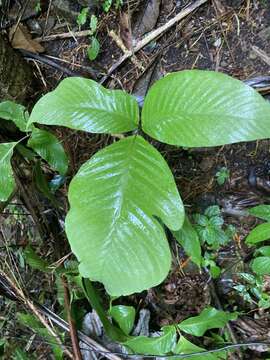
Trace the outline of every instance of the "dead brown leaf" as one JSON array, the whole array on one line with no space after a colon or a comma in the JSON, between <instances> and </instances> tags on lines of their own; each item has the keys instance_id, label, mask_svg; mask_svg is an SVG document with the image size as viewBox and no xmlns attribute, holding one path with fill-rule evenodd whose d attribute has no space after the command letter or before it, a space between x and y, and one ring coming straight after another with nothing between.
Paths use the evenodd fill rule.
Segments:
<instances>
[{"instance_id":1,"label":"dead brown leaf","mask_svg":"<svg viewBox=\"0 0 270 360\"><path fill-rule=\"evenodd\" d=\"M138 19L135 24L134 27L133 33L135 38L141 37L142 36L146 33L151 31L155 26L160 12L160 6L161 0L147 0L145 8L143 12L138 18Z\"/></svg>"},{"instance_id":2,"label":"dead brown leaf","mask_svg":"<svg viewBox=\"0 0 270 360\"><path fill-rule=\"evenodd\" d=\"M28 30L24 25L20 24L17 26L13 26L10 30L9 35L9 39L13 48L17 49L21 49L35 53L39 53L44 52L44 48L36 41L32 39L31 35Z\"/></svg>"}]
</instances>

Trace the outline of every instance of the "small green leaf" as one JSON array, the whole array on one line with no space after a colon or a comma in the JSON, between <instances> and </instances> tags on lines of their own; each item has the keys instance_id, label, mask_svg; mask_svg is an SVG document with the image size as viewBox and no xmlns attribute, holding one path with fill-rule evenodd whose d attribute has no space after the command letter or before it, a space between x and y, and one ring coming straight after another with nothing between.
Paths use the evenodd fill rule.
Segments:
<instances>
[{"instance_id":1,"label":"small green leaf","mask_svg":"<svg viewBox=\"0 0 270 360\"><path fill-rule=\"evenodd\" d=\"M130 306L118 305L111 308L109 313L126 335L128 335L134 326L135 316L136 313L134 307Z\"/></svg>"},{"instance_id":2,"label":"small green leaf","mask_svg":"<svg viewBox=\"0 0 270 360\"><path fill-rule=\"evenodd\" d=\"M194 344L189 341L182 335L181 335L179 340L174 351L175 354L184 355L206 351L205 349L198 346ZM190 359L199 360L216 360L218 359L216 355L207 353L208 354L202 355L204 354L198 355L191 356Z\"/></svg>"},{"instance_id":3,"label":"small green leaf","mask_svg":"<svg viewBox=\"0 0 270 360\"><path fill-rule=\"evenodd\" d=\"M214 216L209 219L209 224L213 226L218 227L222 226L224 223L224 221L222 217L218 216Z\"/></svg>"},{"instance_id":4,"label":"small green leaf","mask_svg":"<svg viewBox=\"0 0 270 360\"><path fill-rule=\"evenodd\" d=\"M199 266L201 265L201 248L199 239L196 230L194 229L187 216L185 216L185 218L183 226L180 230L172 232L175 238L178 242L183 248L188 256L190 256L192 261Z\"/></svg>"},{"instance_id":5,"label":"small green leaf","mask_svg":"<svg viewBox=\"0 0 270 360\"><path fill-rule=\"evenodd\" d=\"M270 257L266 256L264 257L258 257L253 260L251 265L253 272L259 275L270 275Z\"/></svg>"},{"instance_id":6,"label":"small green leaf","mask_svg":"<svg viewBox=\"0 0 270 360\"><path fill-rule=\"evenodd\" d=\"M174 326L166 326L162 328L163 335L156 337L137 336L130 339L122 344L126 346L136 353L143 354L148 355L146 354L157 355L163 355L173 351L176 344L176 330Z\"/></svg>"},{"instance_id":7,"label":"small green leaf","mask_svg":"<svg viewBox=\"0 0 270 360\"><path fill-rule=\"evenodd\" d=\"M115 143L98 152L87 162L82 166L71 182L69 189L70 210L66 219L66 231L72 250L80 262L79 270L82 276L87 277L94 281L102 282L111 296L127 295L135 292L139 292L161 283L168 274L171 264L171 256L164 230L157 217L171 230L178 230L182 225L184 218L184 209L172 174L165 160L156 149L140 136L130 136Z\"/></svg>"},{"instance_id":8,"label":"small green leaf","mask_svg":"<svg viewBox=\"0 0 270 360\"><path fill-rule=\"evenodd\" d=\"M264 223L255 227L249 234L246 239L246 243L249 244L254 244L270 239L270 223Z\"/></svg>"},{"instance_id":9,"label":"small green leaf","mask_svg":"<svg viewBox=\"0 0 270 360\"><path fill-rule=\"evenodd\" d=\"M18 104L12 101L5 101L0 103L0 118L3 119L13 121L15 124L21 131L26 132L27 122L29 116L24 106Z\"/></svg>"},{"instance_id":10,"label":"small green leaf","mask_svg":"<svg viewBox=\"0 0 270 360\"><path fill-rule=\"evenodd\" d=\"M222 213L221 212L220 209L218 205L214 205L207 207L207 209L205 211L205 215L209 217L218 216Z\"/></svg>"},{"instance_id":11,"label":"small green leaf","mask_svg":"<svg viewBox=\"0 0 270 360\"><path fill-rule=\"evenodd\" d=\"M96 59L100 51L100 44L97 38L93 36L91 39L91 44L88 48L87 51L89 60L93 61L94 60Z\"/></svg>"},{"instance_id":12,"label":"small green leaf","mask_svg":"<svg viewBox=\"0 0 270 360\"><path fill-rule=\"evenodd\" d=\"M49 263L39 257L30 245L29 245L24 249L23 253L25 260L28 265L34 269L41 270L39 271L45 272L49 272Z\"/></svg>"},{"instance_id":13,"label":"small green leaf","mask_svg":"<svg viewBox=\"0 0 270 360\"><path fill-rule=\"evenodd\" d=\"M186 70L170 74L159 80L150 88L145 100L142 112L142 126L144 131L152 137L162 142L174 145L189 147L216 146L243 141L270 138L270 104L256 91L242 82L224 74L212 71L192 70Z\"/></svg>"},{"instance_id":14,"label":"small green leaf","mask_svg":"<svg viewBox=\"0 0 270 360\"><path fill-rule=\"evenodd\" d=\"M62 145L56 137L52 134L44 130L34 128L30 138L27 145L30 147L46 161L50 164L51 167L57 171L62 175L66 174L68 167L68 159L66 154Z\"/></svg>"},{"instance_id":15,"label":"small green leaf","mask_svg":"<svg viewBox=\"0 0 270 360\"><path fill-rule=\"evenodd\" d=\"M95 15L91 15L90 23L90 27L91 35L94 35L95 31L96 33L97 28L98 20L96 16Z\"/></svg>"},{"instance_id":16,"label":"small green leaf","mask_svg":"<svg viewBox=\"0 0 270 360\"><path fill-rule=\"evenodd\" d=\"M15 181L13 176L13 172L11 164L11 158L13 154L14 147L15 147L17 143L15 142L11 142L9 143L4 143L0 144L0 201L6 201L12 193L15 187Z\"/></svg>"},{"instance_id":17,"label":"small green leaf","mask_svg":"<svg viewBox=\"0 0 270 360\"><path fill-rule=\"evenodd\" d=\"M89 9L86 7L87 8L83 8L80 13L77 17L77 24L80 26L85 24L87 20L87 17Z\"/></svg>"},{"instance_id":18,"label":"small green leaf","mask_svg":"<svg viewBox=\"0 0 270 360\"><path fill-rule=\"evenodd\" d=\"M50 125L54 125L65 126L73 129L86 131L94 133L120 133L134 130L138 127L139 113L138 105L135 98L128 94L120 90L108 90L92 80L76 77L71 77L63 80L55 90L45 95L36 103L29 119L28 126L34 122Z\"/></svg>"},{"instance_id":19,"label":"small green leaf","mask_svg":"<svg viewBox=\"0 0 270 360\"><path fill-rule=\"evenodd\" d=\"M270 205L259 205L257 206L252 208L248 210L249 214L264 220L269 221L270 221Z\"/></svg>"},{"instance_id":20,"label":"small green leaf","mask_svg":"<svg viewBox=\"0 0 270 360\"><path fill-rule=\"evenodd\" d=\"M203 336L206 331L210 329L217 328L221 328L225 326L229 320L235 320L237 317L236 313L227 313L223 311L218 310L214 308L210 307L206 308L197 316L189 318L181 322L178 326L179 329L189 334L196 336Z\"/></svg>"},{"instance_id":21,"label":"small green leaf","mask_svg":"<svg viewBox=\"0 0 270 360\"><path fill-rule=\"evenodd\" d=\"M13 356L12 354L12 359L15 360L30 360L30 358L22 349L18 348L17 347L14 351Z\"/></svg>"}]
</instances>

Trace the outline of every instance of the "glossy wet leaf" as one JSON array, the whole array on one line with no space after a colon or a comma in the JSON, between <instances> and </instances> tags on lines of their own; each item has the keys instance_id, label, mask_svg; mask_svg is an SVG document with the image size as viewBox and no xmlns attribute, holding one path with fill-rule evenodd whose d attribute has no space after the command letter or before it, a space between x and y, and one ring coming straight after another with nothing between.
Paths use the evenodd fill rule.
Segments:
<instances>
[{"instance_id":1,"label":"glossy wet leaf","mask_svg":"<svg viewBox=\"0 0 270 360\"><path fill-rule=\"evenodd\" d=\"M191 317L181 322L178 326L179 329L189 334L196 336L203 336L206 331L210 329L217 328L221 328L225 326L229 320L233 320L237 318L236 313L229 313L222 311L216 309L211 307L207 307L197 316Z\"/></svg>"},{"instance_id":2,"label":"glossy wet leaf","mask_svg":"<svg viewBox=\"0 0 270 360\"><path fill-rule=\"evenodd\" d=\"M249 244L254 244L270 239L270 223L264 223L255 227L249 234L246 239L246 243Z\"/></svg>"},{"instance_id":3,"label":"glossy wet leaf","mask_svg":"<svg viewBox=\"0 0 270 360\"><path fill-rule=\"evenodd\" d=\"M50 132L36 128L34 128L30 138L27 145L30 147L46 161L47 161L50 166L64 176L68 168L68 159L63 147L59 140L52 134Z\"/></svg>"},{"instance_id":4,"label":"glossy wet leaf","mask_svg":"<svg viewBox=\"0 0 270 360\"><path fill-rule=\"evenodd\" d=\"M23 106L12 101L5 101L0 103L0 119L3 119L13 121L18 128L22 131L26 131L28 116L28 114L24 106Z\"/></svg>"},{"instance_id":5,"label":"glossy wet leaf","mask_svg":"<svg viewBox=\"0 0 270 360\"><path fill-rule=\"evenodd\" d=\"M66 230L72 250L80 262L80 271L83 276L103 283L108 293L113 296L127 295L135 292L139 292L159 284L168 274L171 263L171 256L164 230L157 217L168 227L172 230L177 230L181 227L184 217L184 209L175 184L173 176L166 162L157 150L139 136L131 136L115 143L100 151L81 167L79 171L70 184L69 193L69 199L71 208L66 219Z\"/></svg>"},{"instance_id":6,"label":"glossy wet leaf","mask_svg":"<svg viewBox=\"0 0 270 360\"><path fill-rule=\"evenodd\" d=\"M181 335L176 347L174 351L175 354L184 355L186 355L194 353L203 352L207 350L194 344L189 341L182 335ZM216 355L207 353L209 354L204 354L192 356L191 359L198 360L217 360L218 358ZM185 359L185 357L181 357L181 359ZM174 358L177 359L177 358L178 357Z\"/></svg>"},{"instance_id":7,"label":"glossy wet leaf","mask_svg":"<svg viewBox=\"0 0 270 360\"><path fill-rule=\"evenodd\" d=\"M176 344L176 330L174 326L166 326L162 328L163 335L156 337L137 336L132 338L124 343L122 344L131 349L134 353L145 354L159 355L163 355L173 350Z\"/></svg>"},{"instance_id":8,"label":"glossy wet leaf","mask_svg":"<svg viewBox=\"0 0 270 360\"><path fill-rule=\"evenodd\" d=\"M257 206L252 208L248 210L249 214L250 214L261 219L268 221L270 221L270 205L259 205Z\"/></svg>"},{"instance_id":9,"label":"glossy wet leaf","mask_svg":"<svg viewBox=\"0 0 270 360\"><path fill-rule=\"evenodd\" d=\"M83 78L71 77L63 80L55 90L43 96L35 105L29 119L29 125L34 122L50 125L58 125L67 127L78 130L82 130L94 133L120 133L137 129L139 116L137 103L134 97L120 90L108 90L92 80Z\"/></svg>"},{"instance_id":10,"label":"glossy wet leaf","mask_svg":"<svg viewBox=\"0 0 270 360\"><path fill-rule=\"evenodd\" d=\"M15 142L11 142L9 143L4 143L0 144L0 201L6 201L12 193L15 187L15 181L13 176L13 172L11 164L11 158L13 154L14 147L15 147L17 143Z\"/></svg>"},{"instance_id":11,"label":"glossy wet leaf","mask_svg":"<svg viewBox=\"0 0 270 360\"><path fill-rule=\"evenodd\" d=\"M253 272L259 275L270 275L270 257L268 256L262 256L256 258L252 261L252 265L251 265Z\"/></svg>"},{"instance_id":12,"label":"glossy wet leaf","mask_svg":"<svg viewBox=\"0 0 270 360\"><path fill-rule=\"evenodd\" d=\"M183 248L188 256L190 256L192 261L199 266L200 266L201 262L201 248L199 238L197 233L195 229L194 229L187 216L185 216L184 224L180 230L173 232L174 237Z\"/></svg>"},{"instance_id":13,"label":"glossy wet leaf","mask_svg":"<svg viewBox=\"0 0 270 360\"><path fill-rule=\"evenodd\" d=\"M109 312L112 317L118 324L125 334L128 335L134 326L135 316L136 313L134 307L130 306L118 305L114 306L113 305Z\"/></svg>"},{"instance_id":14,"label":"glossy wet leaf","mask_svg":"<svg viewBox=\"0 0 270 360\"><path fill-rule=\"evenodd\" d=\"M215 146L243 141L262 139L270 137L270 104L253 89L240 81L218 72L195 70L187 70L170 74L155 83L148 93L146 97L142 113L142 122L143 130L149 135L162 142L174 145L190 147Z\"/></svg>"}]
</instances>

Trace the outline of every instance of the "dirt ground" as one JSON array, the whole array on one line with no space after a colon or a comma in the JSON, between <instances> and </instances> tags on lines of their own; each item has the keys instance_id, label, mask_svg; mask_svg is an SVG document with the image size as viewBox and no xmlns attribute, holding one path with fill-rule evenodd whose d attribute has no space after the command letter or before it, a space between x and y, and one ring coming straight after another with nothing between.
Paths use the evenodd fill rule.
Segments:
<instances>
[{"instance_id":1,"label":"dirt ground","mask_svg":"<svg viewBox=\"0 0 270 360\"><path fill-rule=\"evenodd\" d=\"M176 0L126 0L120 10L111 9L107 14L93 1L40 1L41 10L33 15L34 1L30 1L25 5L10 1L6 9L2 8L1 28L8 36L11 26L17 23L24 24L31 35L44 49L33 54L22 54L32 66L36 80L32 101L54 88L69 72L100 81L106 77L104 83L106 87L123 89L142 98L151 84L160 77L170 72L186 69L203 69L219 71L242 80L270 76L270 2L266 0L218 0L208 1L134 55L133 59L128 59L107 77L108 70L124 55L119 43L123 43L126 49L132 49L136 41L151 31L167 23L186 6L196 1ZM147 307L151 312L151 326L155 331L161 326L177 322L197 314L210 303L230 311L239 307L245 315L231 329L237 340L258 339L270 341L268 333L270 317L269 310L261 311L245 303L232 289L228 279L235 279L238 268L245 269L249 260L249 253L243 241L250 230L256 223L254 218L243 218L237 213L251 206L270 202L270 164L269 160L270 141L264 140L215 148L181 149L153 142L167 160L173 172L186 207L190 213L203 211L207 206L217 204L221 207L226 224L234 224L237 234L233 240L219 251L217 261L224 271L219 280L210 282L208 274L201 274L186 261L187 257L176 244L175 240L170 239L174 257L172 270L166 281L158 287L123 300L138 309ZM19 203L14 205L19 216L10 217L11 206L0 217L0 254L3 259L2 266L7 269L11 267L19 274L22 260L20 248L31 242L42 256L54 263L71 252L65 239L61 239L63 245L55 251L54 243L42 241L32 216L27 216L27 208ZM63 204L61 217L63 220L68 207L66 196L68 181L77 171L80 165L106 144L112 142L111 137L81 133L58 127L54 133L62 140L71 162L69 176L58 196ZM29 269L27 276L22 273L22 281L31 296L57 311L56 293L52 277ZM80 36L79 31L87 30L86 25L79 28L76 23L77 15L83 7L82 3L90 3L90 13L98 15L97 37L100 43L100 52L96 60L90 62L87 55L89 36ZM17 326L13 316L17 310L13 303L0 299L0 315L10 327L0 326L0 336L28 338L30 331ZM224 166L231 172L228 181L222 186L217 184L215 175ZM241 354L243 359L256 359L267 358L265 353L248 349ZM50 351L44 345L36 345L35 350L40 359L52 357L43 351ZM46 202L34 199L41 202L39 211L44 211L49 206ZM270 82L263 88L266 95L270 90ZM60 34L58 39L49 38L55 34ZM64 33L71 33L69 37L62 39ZM7 251L7 244L15 251ZM48 169L48 177L52 176Z\"/></svg>"}]
</instances>

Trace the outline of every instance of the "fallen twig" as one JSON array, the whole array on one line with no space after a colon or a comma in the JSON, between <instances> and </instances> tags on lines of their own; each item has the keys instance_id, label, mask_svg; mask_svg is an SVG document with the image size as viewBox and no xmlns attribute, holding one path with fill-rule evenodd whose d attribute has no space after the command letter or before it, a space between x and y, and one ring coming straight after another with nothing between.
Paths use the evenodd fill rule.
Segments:
<instances>
[{"instance_id":1,"label":"fallen twig","mask_svg":"<svg viewBox=\"0 0 270 360\"><path fill-rule=\"evenodd\" d=\"M188 6L181 11L173 18L167 22L167 23L152 31L141 40L137 42L137 43L133 49L126 52L116 63L112 65L107 74L101 79L100 84L104 83L117 68L125 61L152 41L167 31L173 26L199 7L209 0L197 0L192 4Z\"/></svg>"},{"instance_id":2,"label":"fallen twig","mask_svg":"<svg viewBox=\"0 0 270 360\"><path fill-rule=\"evenodd\" d=\"M77 37L83 37L87 36L91 34L90 30L85 30L81 31L73 32L72 31L64 33L55 34L49 35L43 37L35 38L35 41L40 42L45 42L54 40L70 38Z\"/></svg>"},{"instance_id":3,"label":"fallen twig","mask_svg":"<svg viewBox=\"0 0 270 360\"><path fill-rule=\"evenodd\" d=\"M264 62L268 65L270 66L270 56L268 56L268 55L265 51L261 49L256 46L251 46L252 49L255 54Z\"/></svg>"},{"instance_id":4,"label":"fallen twig","mask_svg":"<svg viewBox=\"0 0 270 360\"><path fill-rule=\"evenodd\" d=\"M68 287L68 283L66 278L63 274L62 278L62 282L64 290L64 299L65 307L67 314L68 321L70 330L70 334L72 345L73 351L75 358L75 360L82 360L82 357L80 349L78 337L76 328L75 323L72 317L71 312L70 305L71 307L70 300L70 295Z\"/></svg>"}]
</instances>

